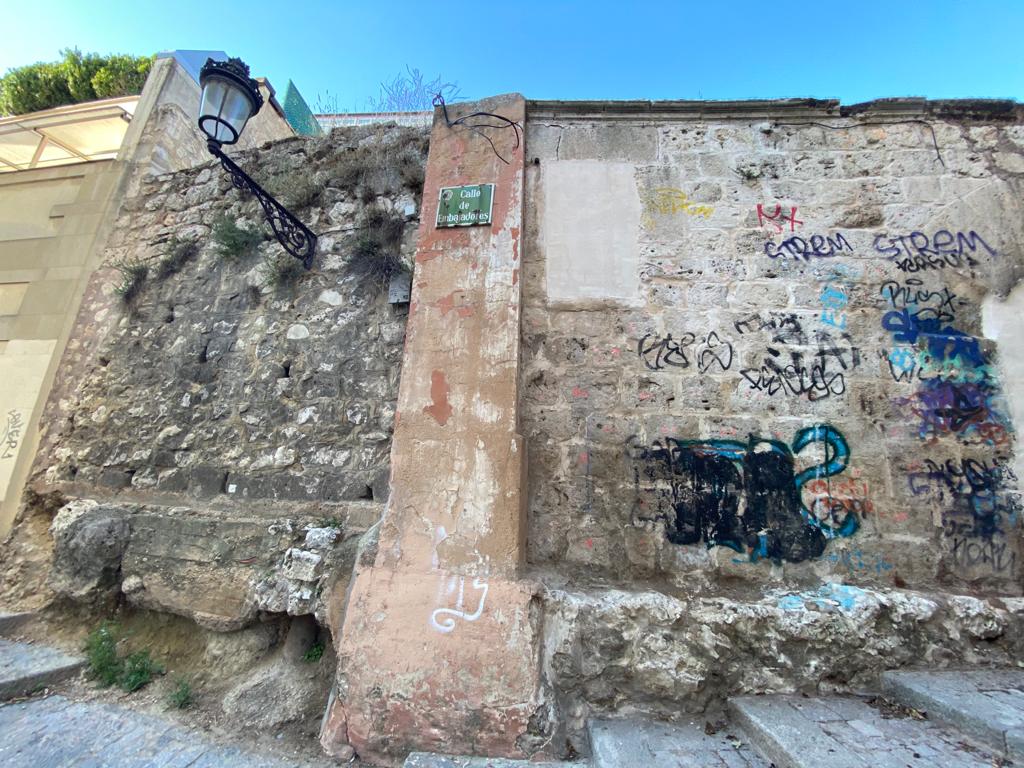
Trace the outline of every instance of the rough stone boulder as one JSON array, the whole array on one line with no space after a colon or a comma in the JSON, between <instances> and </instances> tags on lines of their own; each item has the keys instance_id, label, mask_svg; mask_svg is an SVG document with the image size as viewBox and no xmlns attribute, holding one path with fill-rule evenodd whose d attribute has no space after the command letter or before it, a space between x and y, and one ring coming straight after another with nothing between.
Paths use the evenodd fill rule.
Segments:
<instances>
[{"instance_id":1,"label":"rough stone boulder","mask_svg":"<svg viewBox=\"0 0 1024 768\"><path fill-rule=\"evenodd\" d=\"M310 614L325 622L327 611L323 597L338 580L350 577L358 537L378 515L381 504L355 502L332 507L331 525L310 516L272 517L271 512L250 506L227 509L202 509L135 504L113 504L77 499L62 507L51 528L55 551L51 582L56 592L81 602L112 597L120 590L132 606L180 615L214 631L232 631L253 622L260 611L300 616Z\"/></svg>"},{"instance_id":2,"label":"rough stone boulder","mask_svg":"<svg viewBox=\"0 0 1024 768\"><path fill-rule=\"evenodd\" d=\"M122 558L130 536L129 511L121 506L103 505L91 500L74 500L60 508L49 529L54 543L54 557L50 577L50 587L59 594L81 602L101 601L117 594L120 584Z\"/></svg>"}]
</instances>

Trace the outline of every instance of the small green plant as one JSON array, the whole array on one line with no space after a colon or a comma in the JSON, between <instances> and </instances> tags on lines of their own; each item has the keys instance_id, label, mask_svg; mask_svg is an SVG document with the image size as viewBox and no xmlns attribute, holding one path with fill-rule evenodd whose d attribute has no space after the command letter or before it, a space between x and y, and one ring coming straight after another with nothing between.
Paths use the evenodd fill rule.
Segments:
<instances>
[{"instance_id":1,"label":"small green plant","mask_svg":"<svg viewBox=\"0 0 1024 768\"><path fill-rule=\"evenodd\" d=\"M105 687L111 686L119 680L122 670L122 664L117 655L116 646L116 625L109 622L104 622L87 636L85 648L89 671L89 675Z\"/></svg>"},{"instance_id":2,"label":"small green plant","mask_svg":"<svg viewBox=\"0 0 1024 768\"><path fill-rule=\"evenodd\" d=\"M133 305L141 292L149 272L149 266L137 260L126 259L117 261L111 263L111 267L118 271L121 277L121 281L114 289L125 305Z\"/></svg>"},{"instance_id":3,"label":"small green plant","mask_svg":"<svg viewBox=\"0 0 1024 768\"><path fill-rule=\"evenodd\" d=\"M371 207L364 213L360 233L353 247L349 261L349 267L354 274L379 289L386 285L391 277L407 269L400 253L400 248L406 220L400 215L377 207Z\"/></svg>"},{"instance_id":4,"label":"small green plant","mask_svg":"<svg viewBox=\"0 0 1024 768\"><path fill-rule=\"evenodd\" d=\"M185 709L189 707L193 704L194 700L193 692L190 684L186 678L180 676L176 678L174 687L168 697L168 705L177 709Z\"/></svg>"},{"instance_id":5,"label":"small green plant","mask_svg":"<svg viewBox=\"0 0 1024 768\"><path fill-rule=\"evenodd\" d=\"M163 280L177 273L190 261L196 257L199 251L198 244L194 241L172 238L168 243L163 257L158 261L156 271L156 279Z\"/></svg>"},{"instance_id":6,"label":"small green plant","mask_svg":"<svg viewBox=\"0 0 1024 768\"><path fill-rule=\"evenodd\" d=\"M122 659L117 654L118 628L116 624L109 622L104 622L87 636L85 650L90 676L105 688L116 684L128 693L133 692L151 682L154 674L162 674L163 667L152 660L148 651L144 650L136 652Z\"/></svg>"},{"instance_id":7,"label":"small green plant","mask_svg":"<svg viewBox=\"0 0 1024 768\"><path fill-rule=\"evenodd\" d=\"M316 663L320 661L324 653L325 647L324 643L317 641L310 649L306 651L303 657L304 661L308 663Z\"/></svg>"},{"instance_id":8,"label":"small green plant","mask_svg":"<svg viewBox=\"0 0 1024 768\"><path fill-rule=\"evenodd\" d=\"M252 253L263 238L261 233L238 226L234 219L223 214L214 224L212 230L213 239L221 256L230 260L238 260Z\"/></svg>"},{"instance_id":9,"label":"small green plant","mask_svg":"<svg viewBox=\"0 0 1024 768\"><path fill-rule=\"evenodd\" d=\"M152 681L154 674L160 674L164 671L162 666L152 660L147 649L130 654L123 662L123 669L119 684L124 691L131 693L143 687Z\"/></svg>"},{"instance_id":10,"label":"small green plant","mask_svg":"<svg viewBox=\"0 0 1024 768\"><path fill-rule=\"evenodd\" d=\"M294 284L302 275L306 271L301 261L287 254L279 254L265 257L260 272L263 285L276 289Z\"/></svg>"}]
</instances>

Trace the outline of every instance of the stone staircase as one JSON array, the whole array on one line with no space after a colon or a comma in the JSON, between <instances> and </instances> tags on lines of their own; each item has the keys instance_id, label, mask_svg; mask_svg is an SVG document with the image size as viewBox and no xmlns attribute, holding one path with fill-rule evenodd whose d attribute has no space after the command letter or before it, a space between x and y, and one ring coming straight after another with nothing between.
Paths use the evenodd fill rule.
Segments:
<instances>
[{"instance_id":1,"label":"stone staircase","mask_svg":"<svg viewBox=\"0 0 1024 768\"><path fill-rule=\"evenodd\" d=\"M0 639L0 701L33 694L46 687L55 684L75 675L84 667L85 659L71 656L52 648ZM27 614L0 613L0 634L12 633L28 619Z\"/></svg>"},{"instance_id":2,"label":"stone staircase","mask_svg":"<svg viewBox=\"0 0 1024 768\"><path fill-rule=\"evenodd\" d=\"M959 671L894 671L882 675L880 697L775 695L738 697L729 701L730 722L711 725L702 721L671 723L637 719L591 719L588 723L591 758L574 765L602 768L890 768L996 768L1024 763L1024 670L991 670ZM520 761L449 757L414 752L405 763L406 768L508 768L538 765Z\"/></svg>"}]
</instances>

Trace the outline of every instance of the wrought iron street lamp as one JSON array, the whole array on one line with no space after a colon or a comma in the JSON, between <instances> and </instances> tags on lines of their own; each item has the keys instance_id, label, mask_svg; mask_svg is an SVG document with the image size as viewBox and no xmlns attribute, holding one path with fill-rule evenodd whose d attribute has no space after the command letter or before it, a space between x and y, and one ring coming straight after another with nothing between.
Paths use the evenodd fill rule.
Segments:
<instances>
[{"instance_id":1,"label":"wrought iron street lamp","mask_svg":"<svg viewBox=\"0 0 1024 768\"><path fill-rule=\"evenodd\" d=\"M222 150L222 146L236 143L250 118L259 112L263 102L257 83L249 74L249 67L236 57L223 62L209 58L200 71L200 85L202 89L198 125L207 137L207 146L230 176L234 187L251 192L257 198L278 240L287 252L302 261L306 269L311 269L318 237L235 164Z\"/></svg>"}]
</instances>

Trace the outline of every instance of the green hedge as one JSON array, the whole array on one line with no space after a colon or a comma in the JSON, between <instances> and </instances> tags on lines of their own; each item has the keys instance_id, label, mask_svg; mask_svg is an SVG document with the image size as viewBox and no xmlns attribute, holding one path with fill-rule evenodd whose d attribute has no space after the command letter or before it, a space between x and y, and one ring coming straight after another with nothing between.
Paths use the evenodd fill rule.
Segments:
<instances>
[{"instance_id":1,"label":"green hedge","mask_svg":"<svg viewBox=\"0 0 1024 768\"><path fill-rule=\"evenodd\" d=\"M56 62L42 62L11 69L0 80L0 114L15 115L42 110L64 105L140 93L156 56L136 57L128 55L114 55L82 54L77 48L60 51L63 58Z\"/></svg>"}]
</instances>

